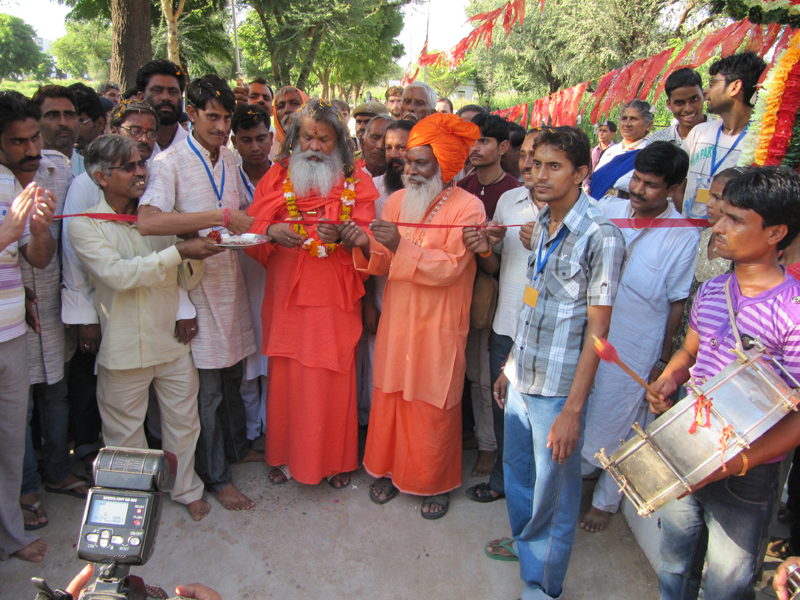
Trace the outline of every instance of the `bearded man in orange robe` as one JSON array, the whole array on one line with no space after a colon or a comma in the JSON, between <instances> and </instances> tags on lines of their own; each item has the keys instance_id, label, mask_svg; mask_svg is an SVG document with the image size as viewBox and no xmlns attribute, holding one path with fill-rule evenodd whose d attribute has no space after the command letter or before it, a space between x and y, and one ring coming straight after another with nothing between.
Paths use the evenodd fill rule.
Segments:
<instances>
[{"instance_id":1,"label":"bearded man in orange robe","mask_svg":"<svg viewBox=\"0 0 800 600\"><path fill-rule=\"evenodd\" d=\"M463 243L462 228L487 221L482 201L460 188L446 186L462 168L472 144L481 136L478 127L454 115L434 113L414 126L408 139L403 189L389 197L380 219L370 224L371 236L352 222L338 227L343 241L354 248L352 256L357 269L370 275L388 275L377 335L373 375L374 389L364 463L367 472L380 479L370 489L370 499L382 505L401 492L425 497L420 512L425 519L441 519L449 505L449 492L462 484L461 399L466 366L465 355L476 261ZM397 222L420 223L415 227L397 226ZM456 225L452 228L426 227L437 224Z\"/></svg>"},{"instance_id":2,"label":"bearded man in orange robe","mask_svg":"<svg viewBox=\"0 0 800 600\"><path fill-rule=\"evenodd\" d=\"M350 472L358 469L358 436L355 353L362 329L361 304L366 276L355 269L350 249L338 243L336 226L331 227L333 240L310 225L264 224L268 221L294 219L339 221L348 219L373 220L374 202L378 195L370 177L354 165L349 133L331 104L309 99L292 117L280 155L257 187L249 214L255 218L253 233L265 233L271 242L248 250L249 254L266 267L267 279L262 313L263 335L262 352L269 357L265 460L272 467L268 476L273 484L282 484L292 477L305 484L317 484L325 477L335 489L350 483Z\"/></svg>"}]
</instances>

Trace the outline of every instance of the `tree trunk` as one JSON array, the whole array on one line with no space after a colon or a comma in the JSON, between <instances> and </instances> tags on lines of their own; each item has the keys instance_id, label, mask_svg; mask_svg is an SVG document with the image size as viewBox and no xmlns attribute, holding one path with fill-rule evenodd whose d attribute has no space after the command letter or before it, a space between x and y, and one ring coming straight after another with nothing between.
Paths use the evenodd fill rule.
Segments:
<instances>
[{"instance_id":1,"label":"tree trunk","mask_svg":"<svg viewBox=\"0 0 800 600\"><path fill-rule=\"evenodd\" d=\"M177 10L173 9L172 0L161 0L162 11L167 25L167 46L168 60L178 65L181 65L178 44L178 20L183 11L185 0L180 0Z\"/></svg>"},{"instance_id":2,"label":"tree trunk","mask_svg":"<svg viewBox=\"0 0 800 600\"><path fill-rule=\"evenodd\" d=\"M296 84L299 89L303 89L306 87L307 81L324 37L328 27L318 27L313 33L311 46L308 51L299 76L298 80Z\"/></svg>"},{"instance_id":3,"label":"tree trunk","mask_svg":"<svg viewBox=\"0 0 800 600\"><path fill-rule=\"evenodd\" d=\"M112 40L111 79L120 84L121 89L125 90L135 85L136 75L139 68L152 59L150 0L111 0Z\"/></svg>"}]
</instances>

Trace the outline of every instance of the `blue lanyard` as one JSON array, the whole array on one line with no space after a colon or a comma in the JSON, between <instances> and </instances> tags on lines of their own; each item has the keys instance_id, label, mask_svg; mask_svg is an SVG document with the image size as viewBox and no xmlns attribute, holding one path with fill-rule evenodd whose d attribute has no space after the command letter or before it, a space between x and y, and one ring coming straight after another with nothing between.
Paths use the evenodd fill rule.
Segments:
<instances>
[{"instance_id":1,"label":"blue lanyard","mask_svg":"<svg viewBox=\"0 0 800 600\"><path fill-rule=\"evenodd\" d=\"M188 144L201 161L206 170L208 177L218 200L218 208L222 208L222 198L224 191L226 173L224 160L222 158L220 152L220 160L222 160L222 167L223 167L221 184L220 188L217 188L214 178L210 169L203 156L202 155L192 142L191 135L187 136Z\"/></svg>"},{"instance_id":2,"label":"blue lanyard","mask_svg":"<svg viewBox=\"0 0 800 600\"><path fill-rule=\"evenodd\" d=\"M245 187L248 192L251 201L255 200L254 199L254 187L248 181L243 171L242 167L239 167L239 170L242 181L244 183Z\"/></svg>"},{"instance_id":3,"label":"blue lanyard","mask_svg":"<svg viewBox=\"0 0 800 600\"><path fill-rule=\"evenodd\" d=\"M717 149L723 126L721 125L717 132L715 144L712 151L712 158L710 178L713 178L717 170L727 158L732 151L734 150L745 135L749 127L749 121L742 132L741 132L727 152L719 162L716 161Z\"/></svg>"},{"instance_id":4,"label":"blue lanyard","mask_svg":"<svg viewBox=\"0 0 800 600\"><path fill-rule=\"evenodd\" d=\"M533 278L534 282L538 276L544 269L550 256L554 252L566 235L568 229L566 225L562 225L562 228L545 255L542 259L542 251L546 236L546 231L543 231L537 258L537 269Z\"/></svg>"}]
</instances>

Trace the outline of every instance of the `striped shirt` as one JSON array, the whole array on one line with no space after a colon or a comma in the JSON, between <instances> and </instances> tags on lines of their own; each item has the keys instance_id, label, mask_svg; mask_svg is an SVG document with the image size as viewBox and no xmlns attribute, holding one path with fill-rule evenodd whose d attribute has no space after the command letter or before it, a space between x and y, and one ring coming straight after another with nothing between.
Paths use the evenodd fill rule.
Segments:
<instances>
[{"instance_id":1,"label":"striped shirt","mask_svg":"<svg viewBox=\"0 0 800 600\"><path fill-rule=\"evenodd\" d=\"M27 329L25 318L24 294L19 263L19 247L24 246L29 242L29 220L25 225L23 234L19 239L0 251L0 342L8 341L22 335ZM14 192L15 179L12 173L0 173L0 223L2 223L16 196Z\"/></svg>"},{"instance_id":2,"label":"striped shirt","mask_svg":"<svg viewBox=\"0 0 800 600\"><path fill-rule=\"evenodd\" d=\"M198 332L190 344L195 365L198 369L217 369L232 366L257 350L256 342L245 283L236 250L217 254L205 260L204 272L200 283L189 292L189 297L197 312ZM219 157L214 165L210 160L210 153L194 138L184 137L180 142L174 142L153 160L149 169L148 185L139 206L151 205L164 212L175 212L189 213L211 211L224 207L235 210L248 204L247 191L232 153L224 145L220 149ZM221 189L221 198L217 198L216 191ZM201 156L196 156L193 146Z\"/></svg>"},{"instance_id":3,"label":"striped shirt","mask_svg":"<svg viewBox=\"0 0 800 600\"><path fill-rule=\"evenodd\" d=\"M504 372L516 390L526 394L560 397L567 396L572 385L586 333L589 306L612 306L620 281L626 243L620 230L605 217L597 204L581 191L581 196L553 235L549 235L550 209L546 207L540 211L532 236L533 251L528 262L528 284L539 292L535 308L523 303L519 314L515 343ZM544 234L545 238L541 250L543 258L565 226L567 231L559 247L554 250L540 275L534 278L538 265L538 251Z\"/></svg>"},{"instance_id":4,"label":"striped shirt","mask_svg":"<svg viewBox=\"0 0 800 600\"><path fill-rule=\"evenodd\" d=\"M725 282L732 278L730 287L732 304L736 315L736 322L741 336L748 335L761 340L768 352L796 378L800 380L800 283L788 274L781 284L754 297L742 296L734 274L725 274L708 281L699 288L693 304L689 324L699 334L700 342L696 363L690 371L692 378L700 383L716 375L735 359L730 351L735 344L725 297ZM794 383L787 379L787 383L794 387Z\"/></svg>"}]
</instances>

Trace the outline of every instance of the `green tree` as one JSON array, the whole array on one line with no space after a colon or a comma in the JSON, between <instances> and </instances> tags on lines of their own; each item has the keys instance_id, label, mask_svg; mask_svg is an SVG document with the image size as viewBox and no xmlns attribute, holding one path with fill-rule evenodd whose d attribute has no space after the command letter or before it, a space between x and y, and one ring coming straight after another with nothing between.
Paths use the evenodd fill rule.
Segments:
<instances>
[{"instance_id":1,"label":"green tree","mask_svg":"<svg viewBox=\"0 0 800 600\"><path fill-rule=\"evenodd\" d=\"M52 52L56 59L59 68L77 78L87 78L95 80L101 80L108 79L110 75L110 63L112 51L111 26L110 22L99 19L88 22L77 22L67 21L65 25L67 33L53 42Z\"/></svg>"},{"instance_id":2,"label":"green tree","mask_svg":"<svg viewBox=\"0 0 800 600\"><path fill-rule=\"evenodd\" d=\"M36 71L46 59L35 40L37 34L33 28L19 17L6 14L0 14L0 80L10 77L20 77L27 73Z\"/></svg>"},{"instance_id":3,"label":"green tree","mask_svg":"<svg viewBox=\"0 0 800 600\"><path fill-rule=\"evenodd\" d=\"M434 67L428 67L427 76L427 83L436 90L441 97L449 97L454 94L460 85L465 84L476 76L476 70L470 62L465 62L454 69L450 69L445 65L438 65Z\"/></svg>"},{"instance_id":4,"label":"green tree","mask_svg":"<svg viewBox=\"0 0 800 600\"><path fill-rule=\"evenodd\" d=\"M480 43L468 55L469 61L476 69L476 83L480 92L491 96L502 90L515 90L542 96L593 78L636 59L646 57L668 46L670 39L685 39L713 24L714 18L708 11L709 0L546 0L542 14L537 1L527 1L525 22L521 25L515 25L507 37L500 24L495 28L492 46L488 49ZM497 8L497 0L472 0L466 12L473 14Z\"/></svg>"},{"instance_id":5,"label":"green tree","mask_svg":"<svg viewBox=\"0 0 800 600\"><path fill-rule=\"evenodd\" d=\"M240 32L245 50L249 55L248 64L254 63L257 68L269 70L275 86L294 85L306 89L314 72L315 64L325 42L331 39L331 44L346 44L353 60L356 56L363 61L373 61L369 53L369 39L382 39L374 32L381 32L392 25L389 15L411 0L397 0L390 2L379 0L354 0L347 2L340 0L242 0L253 9ZM368 39L358 39L359 29L373 31ZM257 59L260 54L264 60Z\"/></svg>"}]
</instances>

